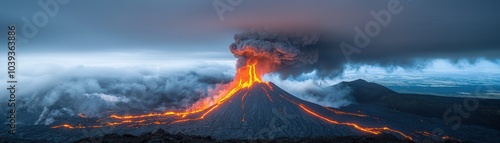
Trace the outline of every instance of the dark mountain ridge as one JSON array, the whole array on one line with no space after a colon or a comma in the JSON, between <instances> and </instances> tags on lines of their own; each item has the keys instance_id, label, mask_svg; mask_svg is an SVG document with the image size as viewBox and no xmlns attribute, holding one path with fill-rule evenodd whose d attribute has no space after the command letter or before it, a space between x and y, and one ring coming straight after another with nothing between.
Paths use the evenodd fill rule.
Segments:
<instances>
[{"instance_id":1,"label":"dark mountain ridge","mask_svg":"<svg viewBox=\"0 0 500 143\"><path fill-rule=\"evenodd\" d=\"M472 125L480 125L500 130L500 124L497 122L500 121L500 100L492 99L467 98L461 97L451 97L417 94L410 94L398 93L387 88L379 84L370 82L360 79L348 82L342 82L334 86L341 88L348 86L352 89L351 95L355 98L358 103L363 104L369 104L379 106L393 110L414 114L426 117L438 118L439 119L450 118L449 120L455 121L459 119L453 117L461 117L461 123Z\"/></svg>"}]
</instances>

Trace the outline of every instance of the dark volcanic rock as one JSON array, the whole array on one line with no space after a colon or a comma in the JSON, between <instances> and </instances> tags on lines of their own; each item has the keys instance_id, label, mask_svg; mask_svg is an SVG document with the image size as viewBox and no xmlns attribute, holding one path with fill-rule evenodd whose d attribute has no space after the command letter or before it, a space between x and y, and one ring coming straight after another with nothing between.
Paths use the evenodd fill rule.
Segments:
<instances>
[{"instance_id":1,"label":"dark volcanic rock","mask_svg":"<svg viewBox=\"0 0 500 143\"><path fill-rule=\"evenodd\" d=\"M205 143L215 142L215 140L210 137L195 136L182 134L183 133L172 134L168 133L161 129L158 130L153 132L146 133L139 136L127 135L123 135L111 134L100 137L94 138L87 138L74 142L77 143L96 143L100 142L111 143L159 143L174 142L185 143L190 142Z\"/></svg>"},{"instance_id":2,"label":"dark volcanic rock","mask_svg":"<svg viewBox=\"0 0 500 143\"><path fill-rule=\"evenodd\" d=\"M340 89L347 87L351 88L351 95L353 95L358 103L373 103L381 100L391 96L397 95L398 93L391 90L381 85L374 83L368 82L364 80L360 79L349 82L342 82L334 86Z\"/></svg>"},{"instance_id":3,"label":"dark volcanic rock","mask_svg":"<svg viewBox=\"0 0 500 143\"><path fill-rule=\"evenodd\" d=\"M494 99L481 99L457 97L448 97L431 95L409 94L404 94L395 92L379 84L368 82L361 79L360 79L349 82L342 82L333 86L341 87L345 87L347 86L352 89L351 95L354 96L358 103L367 104L374 104L390 109L422 116L442 119L444 114L448 110L455 112L457 107L461 108L468 115L466 119L464 116L462 121L464 124L475 125L482 125L486 127L490 127L495 129L500 130L500 124L497 122L500 121L500 100ZM477 101L477 108L472 111L467 111L464 106L466 101L468 105L474 105L473 101Z\"/></svg>"},{"instance_id":4,"label":"dark volcanic rock","mask_svg":"<svg viewBox=\"0 0 500 143\"><path fill-rule=\"evenodd\" d=\"M128 136L122 135L122 136L114 134L96 138L87 138L74 142L77 143L92 143L96 142L117 143L162 143L171 142L182 143L186 142L207 143L216 143L214 142L223 143L287 143L291 142L308 143L328 143L332 142L339 143L411 143L414 141L407 140L403 140L392 135L388 134L361 136L352 136L330 137L304 138L285 138L267 139L245 140L241 139L219 140L215 140L209 136L204 137L202 136L195 136L182 134L180 133L176 134L172 134L164 132L162 133L155 132L151 133L145 134L138 136ZM449 140L447 141L457 142L453 140Z\"/></svg>"}]
</instances>

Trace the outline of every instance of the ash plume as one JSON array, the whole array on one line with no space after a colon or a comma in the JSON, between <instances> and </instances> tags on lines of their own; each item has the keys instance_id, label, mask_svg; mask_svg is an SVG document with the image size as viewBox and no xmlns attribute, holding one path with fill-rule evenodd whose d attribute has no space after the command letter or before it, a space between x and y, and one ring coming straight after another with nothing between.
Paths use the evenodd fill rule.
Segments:
<instances>
[{"instance_id":1,"label":"ash plume","mask_svg":"<svg viewBox=\"0 0 500 143\"><path fill-rule=\"evenodd\" d=\"M300 66L306 64L312 64L318 61L318 51L313 48L309 48L308 46L316 43L319 38L319 35L314 33L296 33L274 32L266 30L260 31L253 31L234 35L235 42L230 45L230 51L238 58L237 67L245 65L248 60L258 60L259 64L260 74L262 74L287 68L293 66Z\"/></svg>"},{"instance_id":2,"label":"ash plume","mask_svg":"<svg viewBox=\"0 0 500 143\"><path fill-rule=\"evenodd\" d=\"M498 48L498 42L485 42L482 44L467 46L452 44L448 47L445 43L435 44L442 48L431 46L426 46L425 43L414 43L410 46L398 47L397 44L402 42L395 39L389 43L386 38L381 36L383 43L373 40L368 47L362 49L357 53L349 55L349 59L347 59L340 44L344 42L351 42L350 38L333 34L332 30L327 30L323 32L291 32L273 31L267 30L254 30L234 35L235 42L229 46L231 53L238 59L237 66L245 65L245 62L252 59L262 62L259 66L263 68L260 74L274 73L278 73L282 79L286 79L290 77L297 77L305 73L310 73L314 72L319 78L335 78L342 74L346 68L357 68L364 65L374 66L383 68L389 71L396 68L400 67L404 69L415 70L424 68L435 59L444 59L457 66L461 63L465 63L474 64L482 60L490 61L494 63L500 63L500 52ZM484 46L488 44L491 46Z\"/></svg>"}]
</instances>

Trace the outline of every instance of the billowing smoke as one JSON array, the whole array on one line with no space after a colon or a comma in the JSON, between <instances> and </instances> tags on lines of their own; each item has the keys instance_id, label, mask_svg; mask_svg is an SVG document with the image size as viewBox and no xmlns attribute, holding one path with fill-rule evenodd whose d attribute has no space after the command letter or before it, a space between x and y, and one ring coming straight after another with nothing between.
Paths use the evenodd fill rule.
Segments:
<instances>
[{"instance_id":1,"label":"billowing smoke","mask_svg":"<svg viewBox=\"0 0 500 143\"><path fill-rule=\"evenodd\" d=\"M338 108L349 105L356 102L355 98L350 95L351 91L351 88L347 86L332 86L340 81L328 79L318 79L315 75L311 74L304 74L298 77L294 78L290 78L283 80L276 74L267 74L264 78L271 81L275 84L280 87L284 90L295 96L304 100L324 106Z\"/></svg>"},{"instance_id":2,"label":"billowing smoke","mask_svg":"<svg viewBox=\"0 0 500 143\"><path fill-rule=\"evenodd\" d=\"M306 47L316 43L319 38L319 34L309 33L305 34L301 33L273 32L268 30L255 30L253 31L234 35L235 43L230 44L230 51L238 58L237 67L243 66L249 61L255 60L259 62L257 66L258 67L257 72L262 75L263 74L280 70L292 66L300 66L306 64L312 64L318 61L318 52L316 49Z\"/></svg>"}]
</instances>

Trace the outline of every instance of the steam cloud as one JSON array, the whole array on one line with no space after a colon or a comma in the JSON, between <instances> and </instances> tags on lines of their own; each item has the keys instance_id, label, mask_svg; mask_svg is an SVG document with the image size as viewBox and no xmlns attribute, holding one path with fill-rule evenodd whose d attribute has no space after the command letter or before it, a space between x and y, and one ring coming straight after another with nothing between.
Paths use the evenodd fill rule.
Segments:
<instances>
[{"instance_id":1,"label":"steam cloud","mask_svg":"<svg viewBox=\"0 0 500 143\"><path fill-rule=\"evenodd\" d=\"M289 78L286 80L281 80L278 74L269 74L264 77L265 79L273 81L273 83L280 87L284 90L295 96L304 100L324 106L338 108L349 105L356 102L355 98L350 95L351 91L350 87L332 86L338 81L329 80L325 80L319 79L314 75L309 74L305 74L293 79Z\"/></svg>"},{"instance_id":2,"label":"steam cloud","mask_svg":"<svg viewBox=\"0 0 500 143\"><path fill-rule=\"evenodd\" d=\"M189 108L190 105L201 99L217 93L219 89L232 80L233 76L232 70L234 70L232 66L214 64L210 65L195 66L188 69L179 69L163 71L156 71L145 68L136 69L132 68L77 67L71 68L65 68L51 67L50 70L44 69L36 69L35 72L23 76L23 82L18 86L28 90L20 90L17 99L18 101L16 105L18 113L28 113L38 116L27 118L21 118L24 123L33 124L48 125L53 123L59 119L73 116L74 117L81 113L86 116L91 117L99 117L108 116L111 114L132 114L156 112L163 112L167 110L171 110Z\"/></svg>"}]
</instances>

